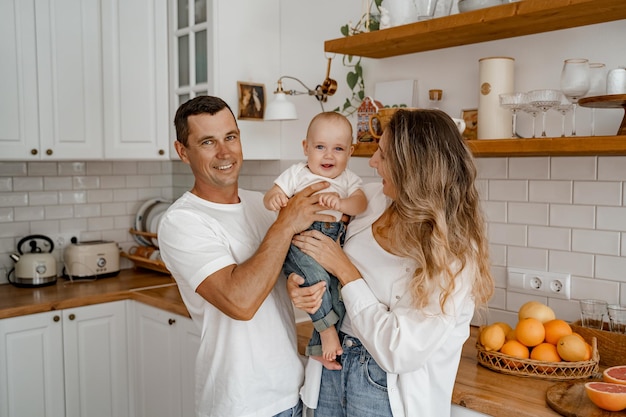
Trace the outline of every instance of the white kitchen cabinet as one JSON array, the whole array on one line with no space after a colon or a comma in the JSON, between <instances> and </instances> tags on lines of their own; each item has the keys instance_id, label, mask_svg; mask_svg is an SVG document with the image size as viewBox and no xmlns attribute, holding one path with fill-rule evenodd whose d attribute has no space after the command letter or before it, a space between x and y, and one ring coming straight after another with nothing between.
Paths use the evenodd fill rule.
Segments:
<instances>
[{"instance_id":1,"label":"white kitchen cabinet","mask_svg":"<svg viewBox=\"0 0 626 417\"><path fill-rule=\"evenodd\" d=\"M23 316L0 320L0 417L40 416L47 417L79 416L102 417L130 416L128 355L127 348L126 301L115 302Z\"/></svg>"},{"instance_id":2,"label":"white kitchen cabinet","mask_svg":"<svg viewBox=\"0 0 626 417\"><path fill-rule=\"evenodd\" d=\"M167 2L163 0L103 0L102 5L104 112L104 155L106 159L159 160L169 160L169 127L171 120L168 114L168 83Z\"/></svg>"},{"instance_id":3,"label":"white kitchen cabinet","mask_svg":"<svg viewBox=\"0 0 626 417\"><path fill-rule=\"evenodd\" d=\"M200 333L191 319L137 302L134 306L134 344L133 361L135 365L135 416L140 417L168 417L175 416L194 417L194 397L195 389L194 376L195 362L200 342Z\"/></svg>"},{"instance_id":4,"label":"white kitchen cabinet","mask_svg":"<svg viewBox=\"0 0 626 417\"><path fill-rule=\"evenodd\" d=\"M0 160L59 160L78 159L85 160L102 158L103 124L102 91L102 68L99 0L45 0L40 1L0 0L0 49L3 55L0 66Z\"/></svg>"}]
</instances>

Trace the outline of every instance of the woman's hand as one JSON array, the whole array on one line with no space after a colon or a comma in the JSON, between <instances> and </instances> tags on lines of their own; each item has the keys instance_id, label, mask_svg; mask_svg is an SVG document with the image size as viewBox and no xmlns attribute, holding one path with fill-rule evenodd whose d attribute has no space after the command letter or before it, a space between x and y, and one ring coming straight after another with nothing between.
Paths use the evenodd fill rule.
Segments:
<instances>
[{"instance_id":1,"label":"woman's hand","mask_svg":"<svg viewBox=\"0 0 626 417\"><path fill-rule=\"evenodd\" d=\"M313 314L320 308L322 301L322 297L326 289L326 284L323 280L309 287L300 287L300 285L304 283L304 278L292 272L288 278L287 283L287 291L295 307L308 313L309 314Z\"/></svg>"},{"instance_id":2,"label":"woman's hand","mask_svg":"<svg viewBox=\"0 0 626 417\"><path fill-rule=\"evenodd\" d=\"M338 242L318 231L314 230L308 230L293 236L292 243L304 253L310 256L331 274L338 278L342 285L344 285L361 277L360 273L344 253Z\"/></svg>"}]
</instances>

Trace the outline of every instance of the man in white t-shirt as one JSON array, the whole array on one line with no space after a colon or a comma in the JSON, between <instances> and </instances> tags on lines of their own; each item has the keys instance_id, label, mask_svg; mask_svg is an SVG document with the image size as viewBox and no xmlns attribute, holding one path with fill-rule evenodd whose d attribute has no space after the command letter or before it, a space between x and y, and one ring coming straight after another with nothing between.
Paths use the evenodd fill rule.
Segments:
<instances>
[{"instance_id":1,"label":"man in white t-shirt","mask_svg":"<svg viewBox=\"0 0 626 417\"><path fill-rule=\"evenodd\" d=\"M263 207L263 194L239 189L238 178L243 159L239 128L230 107L218 97L200 96L180 105L174 120L177 136L175 146L181 160L190 166L195 179L193 188L181 196L164 214L159 225L159 245L162 258L177 283L184 302L193 320L202 328L202 339L196 363L196 416L203 417L300 416L301 408L298 392L303 380L303 365L298 354L293 309L284 282L278 278L293 235L305 229L314 221L332 221L331 216L316 213L322 210L314 193L326 187L325 183L317 183L297 194L277 216Z\"/></svg>"}]
</instances>

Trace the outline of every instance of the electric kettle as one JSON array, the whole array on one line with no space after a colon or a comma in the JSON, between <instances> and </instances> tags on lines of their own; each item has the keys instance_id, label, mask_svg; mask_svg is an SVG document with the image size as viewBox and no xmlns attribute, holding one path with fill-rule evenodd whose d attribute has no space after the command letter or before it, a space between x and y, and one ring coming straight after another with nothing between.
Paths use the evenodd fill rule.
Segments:
<instances>
[{"instance_id":1,"label":"electric kettle","mask_svg":"<svg viewBox=\"0 0 626 417\"><path fill-rule=\"evenodd\" d=\"M17 246L18 253L12 253L10 256L15 263L15 267L9 272L8 277L9 283L19 287L36 287L55 284L57 277L57 270L56 261L52 253L54 246L53 241L48 237L44 235L30 235L21 239ZM27 242L30 249L23 248Z\"/></svg>"}]
</instances>

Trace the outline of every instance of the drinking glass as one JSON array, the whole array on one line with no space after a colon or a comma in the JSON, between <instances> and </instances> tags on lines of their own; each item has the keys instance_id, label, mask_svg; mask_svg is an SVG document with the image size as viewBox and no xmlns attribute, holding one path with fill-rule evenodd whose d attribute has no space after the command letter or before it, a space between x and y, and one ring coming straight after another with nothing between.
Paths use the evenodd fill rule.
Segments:
<instances>
[{"instance_id":1,"label":"drinking glass","mask_svg":"<svg viewBox=\"0 0 626 417\"><path fill-rule=\"evenodd\" d=\"M626 305L608 305L609 327L610 331L617 333L626 334Z\"/></svg>"},{"instance_id":2,"label":"drinking glass","mask_svg":"<svg viewBox=\"0 0 626 417\"><path fill-rule=\"evenodd\" d=\"M588 91L590 87L589 61L587 59L578 58L574 59L566 59L562 69L560 82L561 90L573 105L572 114L572 136L576 136L576 111L578 100L584 96Z\"/></svg>"},{"instance_id":3,"label":"drinking glass","mask_svg":"<svg viewBox=\"0 0 626 417\"><path fill-rule=\"evenodd\" d=\"M557 90L547 89L543 89L539 90L533 90L528 93L529 97L529 102L533 105L541 110L542 114L542 132L541 136L546 138L546 117L547 111L555 106L560 104L561 99L562 95L561 91Z\"/></svg>"},{"instance_id":4,"label":"drinking glass","mask_svg":"<svg viewBox=\"0 0 626 417\"><path fill-rule=\"evenodd\" d=\"M587 96L597 96L606 94L606 79L607 75L606 70L606 65L603 63L589 63L590 73L590 87ZM595 136L595 111L596 109L592 107L591 110L591 136Z\"/></svg>"},{"instance_id":5,"label":"drinking glass","mask_svg":"<svg viewBox=\"0 0 626 417\"><path fill-rule=\"evenodd\" d=\"M565 137L565 120L566 116L573 108L573 104L569 102L569 100L562 93L561 100L559 104L553 107L553 110L558 111L561 115L561 137Z\"/></svg>"},{"instance_id":6,"label":"drinking glass","mask_svg":"<svg viewBox=\"0 0 626 417\"><path fill-rule=\"evenodd\" d=\"M581 323L583 327L598 329L602 329L604 317L607 312L608 303L604 300L590 299L579 300L581 312Z\"/></svg>"},{"instance_id":7,"label":"drinking glass","mask_svg":"<svg viewBox=\"0 0 626 417\"><path fill-rule=\"evenodd\" d=\"M500 94L499 97L500 106L504 108L509 109L512 113L512 138L518 137L516 130L516 121L518 112L523 109L524 103L524 92L514 92L512 93L508 93Z\"/></svg>"},{"instance_id":8,"label":"drinking glass","mask_svg":"<svg viewBox=\"0 0 626 417\"><path fill-rule=\"evenodd\" d=\"M528 93L524 93L524 103L522 109L525 112L531 115L532 117L532 138L536 137L535 133L536 129L536 117L540 111L540 109L538 108L530 102Z\"/></svg>"}]
</instances>

